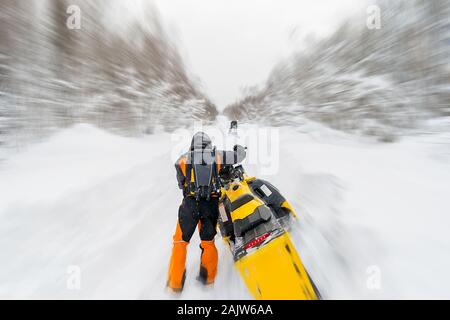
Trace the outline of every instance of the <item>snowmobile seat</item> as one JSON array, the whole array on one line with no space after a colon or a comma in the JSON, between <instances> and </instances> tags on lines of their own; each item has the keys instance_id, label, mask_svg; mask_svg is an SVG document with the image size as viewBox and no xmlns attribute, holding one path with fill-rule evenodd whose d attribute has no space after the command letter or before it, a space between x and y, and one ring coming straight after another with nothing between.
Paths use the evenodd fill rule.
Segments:
<instances>
[{"instance_id":1,"label":"snowmobile seat","mask_svg":"<svg viewBox=\"0 0 450 320\"><path fill-rule=\"evenodd\" d=\"M249 181L249 185L253 192L272 210L274 214L277 219L284 218L290 214L289 210L281 206L286 200L281 194L279 190L269 182L260 179L256 179L252 181Z\"/></svg>"},{"instance_id":2,"label":"snowmobile seat","mask_svg":"<svg viewBox=\"0 0 450 320\"><path fill-rule=\"evenodd\" d=\"M248 231L254 228L263 223L267 222L272 218L272 214L269 208L263 205L255 210L252 214L243 219L236 220L234 223L234 232L237 237L241 237Z\"/></svg>"}]
</instances>

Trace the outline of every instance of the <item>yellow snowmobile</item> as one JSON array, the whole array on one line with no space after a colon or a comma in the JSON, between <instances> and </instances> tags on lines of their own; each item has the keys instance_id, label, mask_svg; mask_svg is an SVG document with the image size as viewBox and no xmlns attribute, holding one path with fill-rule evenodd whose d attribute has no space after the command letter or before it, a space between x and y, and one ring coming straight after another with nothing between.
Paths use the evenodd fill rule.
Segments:
<instances>
[{"instance_id":1,"label":"yellow snowmobile","mask_svg":"<svg viewBox=\"0 0 450 320\"><path fill-rule=\"evenodd\" d=\"M219 175L222 187L222 196L220 204L219 230L223 238L230 248L234 258L235 265L249 290L254 298L264 300L290 299L313 300L321 299L320 294L304 267L287 231L290 220L297 218L292 207L274 186L266 181L247 176L241 165L229 165L223 167Z\"/></svg>"}]
</instances>

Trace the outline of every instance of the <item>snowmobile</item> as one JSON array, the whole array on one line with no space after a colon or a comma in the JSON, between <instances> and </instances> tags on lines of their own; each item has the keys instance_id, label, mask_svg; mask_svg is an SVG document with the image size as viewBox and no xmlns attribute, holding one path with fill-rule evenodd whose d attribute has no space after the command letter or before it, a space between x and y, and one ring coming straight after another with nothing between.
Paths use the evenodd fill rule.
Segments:
<instances>
[{"instance_id":1,"label":"snowmobile","mask_svg":"<svg viewBox=\"0 0 450 320\"><path fill-rule=\"evenodd\" d=\"M255 299L268 300L288 299L293 300L316 300L321 299L320 293L307 272L295 248L288 232L290 224L296 219L296 215L291 205L271 183L247 175L242 165L228 165L223 167L219 174L222 187L222 195L219 208L220 213L218 225L222 237L229 247L233 255L235 265L250 292Z\"/></svg>"}]
</instances>

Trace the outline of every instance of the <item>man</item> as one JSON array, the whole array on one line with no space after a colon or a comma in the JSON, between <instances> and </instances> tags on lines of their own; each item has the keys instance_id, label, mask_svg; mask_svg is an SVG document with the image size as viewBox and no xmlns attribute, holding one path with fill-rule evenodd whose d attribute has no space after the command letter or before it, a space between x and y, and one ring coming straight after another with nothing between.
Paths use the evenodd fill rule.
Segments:
<instances>
[{"instance_id":1,"label":"man","mask_svg":"<svg viewBox=\"0 0 450 320\"><path fill-rule=\"evenodd\" d=\"M239 163L245 158L245 148L236 145L233 152L219 151L212 147L211 139L202 131L193 136L190 150L179 158L175 165L179 187L183 192L183 200L178 213L178 221L173 239L173 248L169 268L167 286L176 292L181 292L183 288L185 279L185 267L187 247L197 226L200 238L201 260L198 279L206 285L213 283L217 274L218 254L214 242L219 211L219 201L221 194L221 188L219 178L219 172L223 166Z\"/></svg>"}]
</instances>

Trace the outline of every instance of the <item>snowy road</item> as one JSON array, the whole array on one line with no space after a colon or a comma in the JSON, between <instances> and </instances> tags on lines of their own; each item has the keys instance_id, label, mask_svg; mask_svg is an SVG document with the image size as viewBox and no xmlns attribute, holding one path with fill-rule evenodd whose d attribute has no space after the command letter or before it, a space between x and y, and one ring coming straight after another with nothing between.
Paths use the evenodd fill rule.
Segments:
<instances>
[{"instance_id":1,"label":"snowy road","mask_svg":"<svg viewBox=\"0 0 450 320\"><path fill-rule=\"evenodd\" d=\"M181 197L176 185L172 156L174 144L169 134L161 133L139 139L118 137L87 125L80 125L57 134L49 139L11 156L0 166L0 298L112 298L138 299L179 298L165 291L166 272L178 207ZM278 174L267 177L290 199L301 217L293 235L296 245L309 271L326 298L449 298L450 276L450 238L448 234L450 201L448 195L450 176L450 135L417 136L394 144L377 144L366 141L355 142L342 135L318 127L307 134L291 129L280 129L280 163ZM232 259L222 242L218 240L220 267L215 287L204 289L195 279L199 261L198 240L195 236L189 250L187 286L181 297L187 299L246 299L250 298L232 266ZM70 266L76 266L80 272L80 290L71 290L67 285L71 278ZM255 166L249 166L249 173L260 174Z\"/></svg>"}]
</instances>

